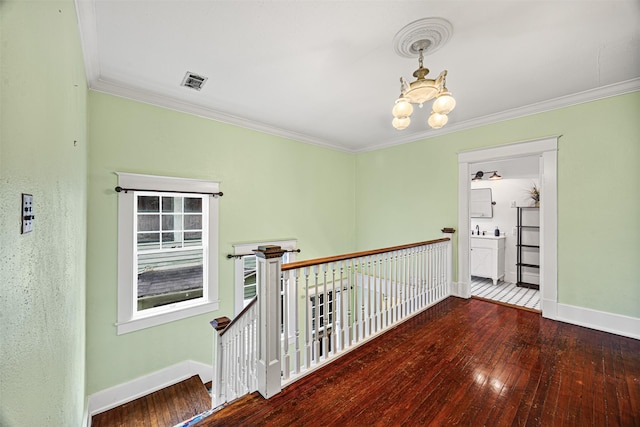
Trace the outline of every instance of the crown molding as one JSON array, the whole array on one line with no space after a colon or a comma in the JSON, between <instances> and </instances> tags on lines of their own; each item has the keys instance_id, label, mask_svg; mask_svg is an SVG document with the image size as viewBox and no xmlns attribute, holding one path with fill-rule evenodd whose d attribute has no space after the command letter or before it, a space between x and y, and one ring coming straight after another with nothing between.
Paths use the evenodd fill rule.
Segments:
<instances>
[{"instance_id":1,"label":"crown molding","mask_svg":"<svg viewBox=\"0 0 640 427\"><path fill-rule=\"evenodd\" d=\"M387 143L356 150L356 153L368 152L436 137L500 122L532 115L615 96L640 91L640 78L629 80L585 91L532 104L458 123L448 125L444 128L416 133L392 140Z\"/></svg>"},{"instance_id":2,"label":"crown molding","mask_svg":"<svg viewBox=\"0 0 640 427\"><path fill-rule=\"evenodd\" d=\"M263 123L219 112L203 106L187 103L151 92L133 88L126 85L101 79L97 79L89 82L90 89L96 91L205 118L263 133L342 152L353 154L368 152L433 138L444 135L545 112L633 92L640 91L640 78L638 78L532 104L450 125L437 130L428 130L394 139L386 143L380 144L374 146L356 149L338 145L312 136L279 128ZM89 66L86 72L89 78Z\"/></svg>"},{"instance_id":3,"label":"crown molding","mask_svg":"<svg viewBox=\"0 0 640 427\"><path fill-rule=\"evenodd\" d=\"M221 122L271 135L330 149L354 154L353 150L308 135L279 128L263 123L224 113L202 106L181 101L151 92L133 88L126 85L101 79L98 79L89 84L91 90L108 94L144 103Z\"/></svg>"},{"instance_id":4,"label":"crown molding","mask_svg":"<svg viewBox=\"0 0 640 427\"><path fill-rule=\"evenodd\" d=\"M100 75L99 59L98 54L98 40L96 22L95 2L86 0L75 0L76 12L78 22L79 32L84 61L86 78L89 85L98 80Z\"/></svg>"},{"instance_id":5,"label":"crown molding","mask_svg":"<svg viewBox=\"0 0 640 427\"><path fill-rule=\"evenodd\" d=\"M154 93L137 89L121 84L100 79L90 82L90 89L96 91L137 101L189 114L288 139L338 151L354 154L368 152L428 139L448 134L509 120L523 117L624 94L639 91L640 87L640 78L630 80L585 91L513 109L450 125L444 128L416 133L381 144L375 146L357 149L353 149L331 143L327 141L304 134L290 131L259 122L223 113L201 106L184 102ZM86 72L89 78L89 66Z\"/></svg>"}]
</instances>

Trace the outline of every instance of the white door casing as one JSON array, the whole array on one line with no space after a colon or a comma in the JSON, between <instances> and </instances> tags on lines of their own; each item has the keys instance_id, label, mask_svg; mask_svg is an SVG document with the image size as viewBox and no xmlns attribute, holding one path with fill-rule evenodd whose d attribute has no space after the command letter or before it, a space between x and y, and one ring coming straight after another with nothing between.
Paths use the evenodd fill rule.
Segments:
<instances>
[{"instance_id":1,"label":"white door casing","mask_svg":"<svg viewBox=\"0 0 640 427\"><path fill-rule=\"evenodd\" d=\"M540 157L540 179L541 187L540 220L541 229L540 240L540 279L541 305L543 316L552 319L557 319L557 230L558 220L557 197L557 149L559 135L546 138L467 151L458 153L459 177L458 200L459 204L458 217L458 296L468 299L471 295L470 278L470 218L469 203L471 172L470 164L536 155Z\"/></svg>"}]
</instances>

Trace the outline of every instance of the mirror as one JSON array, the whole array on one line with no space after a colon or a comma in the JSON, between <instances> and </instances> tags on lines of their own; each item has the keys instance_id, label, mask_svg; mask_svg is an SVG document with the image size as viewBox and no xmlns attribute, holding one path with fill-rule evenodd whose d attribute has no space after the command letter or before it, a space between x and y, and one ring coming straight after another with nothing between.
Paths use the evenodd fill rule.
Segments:
<instances>
[{"instance_id":1,"label":"mirror","mask_svg":"<svg viewBox=\"0 0 640 427\"><path fill-rule=\"evenodd\" d=\"M470 206L470 218L493 218L492 201L492 190L489 188L482 188L480 189L471 189Z\"/></svg>"}]
</instances>

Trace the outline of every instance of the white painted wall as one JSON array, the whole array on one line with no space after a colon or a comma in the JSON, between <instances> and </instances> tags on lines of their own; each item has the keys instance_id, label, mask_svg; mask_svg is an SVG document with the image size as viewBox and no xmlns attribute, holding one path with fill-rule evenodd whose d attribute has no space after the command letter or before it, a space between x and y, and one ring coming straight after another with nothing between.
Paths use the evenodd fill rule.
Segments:
<instances>
[{"instance_id":1,"label":"white painted wall","mask_svg":"<svg viewBox=\"0 0 640 427\"><path fill-rule=\"evenodd\" d=\"M481 230L492 236L497 225L501 234L506 236L505 249L505 281L516 282L516 252L517 232L516 228L517 222L517 210L511 206L515 201L515 206L532 206L533 202L530 198L529 191L534 183L540 189L539 178L522 178L514 179L504 178L500 180L486 180L471 182L471 189L492 188L492 200L497 203L493 206L493 218L470 218L471 229L475 230L477 225ZM533 278L526 278L528 282L536 279ZM537 260L527 259L532 263ZM532 283L538 283L537 280Z\"/></svg>"}]
</instances>

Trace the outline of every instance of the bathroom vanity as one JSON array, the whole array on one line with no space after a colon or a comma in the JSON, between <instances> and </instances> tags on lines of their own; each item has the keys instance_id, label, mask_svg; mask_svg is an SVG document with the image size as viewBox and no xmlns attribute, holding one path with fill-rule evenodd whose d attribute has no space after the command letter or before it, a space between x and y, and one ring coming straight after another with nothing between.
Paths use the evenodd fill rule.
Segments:
<instances>
[{"instance_id":1,"label":"bathroom vanity","mask_svg":"<svg viewBox=\"0 0 640 427\"><path fill-rule=\"evenodd\" d=\"M491 278L496 285L498 280L504 278L505 272L505 246L506 236L501 236L475 235L470 238L470 268L472 276Z\"/></svg>"}]
</instances>

